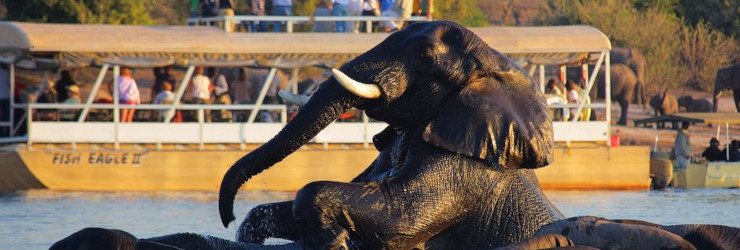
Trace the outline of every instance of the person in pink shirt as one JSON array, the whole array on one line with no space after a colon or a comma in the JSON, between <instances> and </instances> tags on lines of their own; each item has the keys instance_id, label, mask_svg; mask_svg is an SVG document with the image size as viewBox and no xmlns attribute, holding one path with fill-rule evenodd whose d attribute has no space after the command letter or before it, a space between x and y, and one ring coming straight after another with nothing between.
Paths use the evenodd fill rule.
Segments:
<instances>
[{"instance_id":1,"label":"person in pink shirt","mask_svg":"<svg viewBox=\"0 0 740 250\"><path fill-rule=\"evenodd\" d=\"M118 81L118 87L119 103L126 105L136 105L141 104L140 97L140 93L136 82L131 75L131 71L128 67L123 67L119 76ZM132 122L133 120L135 109L129 108L123 108L121 115L121 122Z\"/></svg>"}]
</instances>

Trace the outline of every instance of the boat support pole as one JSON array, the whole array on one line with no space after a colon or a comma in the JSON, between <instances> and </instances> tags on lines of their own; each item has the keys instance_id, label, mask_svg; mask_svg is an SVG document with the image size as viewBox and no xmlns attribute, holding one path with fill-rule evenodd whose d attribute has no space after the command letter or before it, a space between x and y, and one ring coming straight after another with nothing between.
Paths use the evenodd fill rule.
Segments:
<instances>
[{"instance_id":1,"label":"boat support pole","mask_svg":"<svg viewBox=\"0 0 740 250\"><path fill-rule=\"evenodd\" d=\"M254 109L250 112L250 116L248 118L247 123L250 124L254 123L254 121L256 117L260 110L260 108L263 102L267 92L269 89L270 85L271 85L276 74L277 69L273 67L274 68L271 68L265 81L263 84L262 88L256 101Z\"/></svg>"},{"instance_id":2,"label":"boat support pole","mask_svg":"<svg viewBox=\"0 0 740 250\"><path fill-rule=\"evenodd\" d=\"M10 137L13 137L14 133L14 120L13 122L14 116L15 102L14 98L15 80L15 64L11 63L9 66L10 89L9 96L10 96L9 101L10 99L9 108L9 115L8 120L10 124L9 125L9 131Z\"/></svg>"},{"instance_id":3,"label":"boat support pole","mask_svg":"<svg viewBox=\"0 0 740 250\"><path fill-rule=\"evenodd\" d=\"M80 117L79 115L78 123L80 123L84 122L89 112L91 106L95 98L96 97L105 75L106 74L109 67L109 63L104 63L101 68L99 73L97 77L92 90L89 95L85 106L81 112Z\"/></svg>"},{"instance_id":4,"label":"boat support pole","mask_svg":"<svg viewBox=\"0 0 740 250\"><path fill-rule=\"evenodd\" d=\"M610 54L608 50L604 50L603 54L605 59L604 61L605 65L605 75L604 73L605 81L605 88L606 110L607 135L607 144L611 137L611 128L610 130L611 122L611 85ZM597 72L595 68L594 73L594 77L598 71Z\"/></svg>"},{"instance_id":5,"label":"boat support pole","mask_svg":"<svg viewBox=\"0 0 740 250\"><path fill-rule=\"evenodd\" d=\"M539 65L539 77L540 87L543 94L545 91L545 66L543 65Z\"/></svg>"},{"instance_id":6,"label":"boat support pole","mask_svg":"<svg viewBox=\"0 0 740 250\"><path fill-rule=\"evenodd\" d=\"M726 122L725 124L726 128L725 131L726 141L726 147L724 148L728 149L729 147L729 123ZM726 161L729 161L729 156L730 150L725 150L726 152Z\"/></svg>"},{"instance_id":7,"label":"boat support pole","mask_svg":"<svg viewBox=\"0 0 740 250\"><path fill-rule=\"evenodd\" d=\"M194 71L195 66L191 65L187 69L186 73L181 81L179 86L174 100L166 114L166 116L163 122L165 123L169 123L175 115L176 108L180 105L182 97L187 87L188 83L191 78Z\"/></svg>"},{"instance_id":8,"label":"boat support pole","mask_svg":"<svg viewBox=\"0 0 740 250\"><path fill-rule=\"evenodd\" d=\"M112 92L114 104L113 114L114 126L114 149L117 150L120 148L119 137L120 118L119 101L119 84L120 66L116 64L113 69L113 90Z\"/></svg>"},{"instance_id":9,"label":"boat support pole","mask_svg":"<svg viewBox=\"0 0 740 250\"><path fill-rule=\"evenodd\" d=\"M532 77L534 77L534 74L537 68L537 65L533 64L531 65L530 66L528 70L528 74Z\"/></svg>"},{"instance_id":10,"label":"boat support pole","mask_svg":"<svg viewBox=\"0 0 740 250\"><path fill-rule=\"evenodd\" d=\"M657 127L657 122L655 123L653 123L652 128L653 126L654 134L654 144L653 151L656 152L658 151L658 145L659 137Z\"/></svg>"},{"instance_id":11,"label":"boat support pole","mask_svg":"<svg viewBox=\"0 0 740 250\"><path fill-rule=\"evenodd\" d=\"M583 92L587 95L589 94L595 82L597 74L601 64L604 62L606 52L602 52L594 68L594 72L591 76L587 84L587 89ZM578 113L579 114L581 113L585 105L585 95L580 97L582 99L580 99L578 108L571 121L576 121L579 117ZM606 89L609 89L609 85L607 81L607 85ZM607 104L609 101L608 96L607 98ZM606 139L609 140L609 138ZM607 120L608 122L608 117Z\"/></svg>"}]
</instances>

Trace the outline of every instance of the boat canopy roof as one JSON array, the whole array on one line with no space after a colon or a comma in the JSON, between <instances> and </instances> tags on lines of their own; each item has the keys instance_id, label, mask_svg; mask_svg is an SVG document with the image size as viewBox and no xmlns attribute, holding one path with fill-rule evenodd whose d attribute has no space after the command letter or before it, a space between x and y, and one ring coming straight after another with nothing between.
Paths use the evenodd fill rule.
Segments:
<instances>
[{"instance_id":1,"label":"boat canopy roof","mask_svg":"<svg viewBox=\"0 0 740 250\"><path fill-rule=\"evenodd\" d=\"M635 125L659 122L681 122L704 123L712 123L719 124L723 123L732 124L740 124L740 113L698 113L678 113L647 118L643 119L635 120Z\"/></svg>"},{"instance_id":2,"label":"boat canopy roof","mask_svg":"<svg viewBox=\"0 0 740 250\"><path fill-rule=\"evenodd\" d=\"M105 25L101 24L88 25L78 24L47 24L12 22L0 22L0 63L14 63L23 68L74 68L109 63L134 67L151 67L167 65L242 66L256 65L270 67L289 68L323 64L331 67L345 62L370 49L385 39L389 34L385 33L355 34L329 33L229 33L214 27ZM600 52L611 49L610 41L603 33L594 27L580 25L574 26L530 27L497 27L469 28L493 48L505 54L522 64L558 64L579 63L584 60L595 61Z\"/></svg>"}]
</instances>

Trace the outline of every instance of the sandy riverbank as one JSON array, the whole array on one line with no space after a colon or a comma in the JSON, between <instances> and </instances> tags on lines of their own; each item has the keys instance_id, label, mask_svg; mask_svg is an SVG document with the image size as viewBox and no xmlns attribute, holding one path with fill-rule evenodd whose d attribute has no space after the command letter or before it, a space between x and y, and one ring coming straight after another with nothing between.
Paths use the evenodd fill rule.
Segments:
<instances>
[{"instance_id":1,"label":"sandy riverbank","mask_svg":"<svg viewBox=\"0 0 740 250\"><path fill-rule=\"evenodd\" d=\"M640 105L630 105L628 117L629 117L628 126L624 126L616 125L615 122L619 119L621 108L617 103L612 103L612 135L620 136L620 145L644 145L653 147L655 142L655 132L652 127L634 127L632 120L646 118L653 116L654 112L649 106L644 110ZM709 140L717 135L717 126L709 126L705 124L695 124L689 127L689 130L693 154L698 155L708 146ZM666 124L667 128L657 130L658 140L658 151L669 152L673 145L676 134L676 130L671 129L670 124ZM719 112L735 112L735 108L731 105L733 101L731 97L722 97L719 102ZM730 140L736 139L740 139L740 125L730 126ZM721 135L717 138L721 141L721 148L725 148L725 129L722 125Z\"/></svg>"}]
</instances>

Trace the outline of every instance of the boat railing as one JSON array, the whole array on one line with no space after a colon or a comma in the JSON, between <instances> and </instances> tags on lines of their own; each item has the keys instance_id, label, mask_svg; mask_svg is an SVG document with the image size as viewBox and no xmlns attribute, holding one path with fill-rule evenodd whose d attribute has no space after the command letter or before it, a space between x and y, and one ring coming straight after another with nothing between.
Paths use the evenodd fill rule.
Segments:
<instances>
[{"instance_id":1,"label":"boat railing","mask_svg":"<svg viewBox=\"0 0 740 250\"><path fill-rule=\"evenodd\" d=\"M295 24L306 24L314 22L336 22L340 21L365 22L365 33L373 33L373 22L387 22L410 21L430 21L430 18L423 16L412 16L408 18L399 17L377 16L267 16L245 15L236 15L234 16L200 17L188 18L188 25L217 26L221 27L227 32L232 32L228 25L224 25L224 23L238 24L244 22L249 22L253 21L262 22L286 22L286 33L293 33Z\"/></svg>"},{"instance_id":2,"label":"boat railing","mask_svg":"<svg viewBox=\"0 0 740 250\"><path fill-rule=\"evenodd\" d=\"M182 104L173 109L167 104L143 104L139 105L109 104L49 104L33 103L27 105L27 114L33 114L26 117L27 133L26 143L29 149L35 143L62 143L74 145L78 143L111 143L117 150L120 144L198 144L200 150L205 149L204 144L258 144L267 142L283 128L288 119L288 109L286 105L278 104L235 104L231 105L215 104L206 105L194 104ZM311 142L324 144L335 143L358 143L368 147L372 140L372 136L385 128L386 124L381 122L372 122L365 114L361 112L361 122L336 122L331 124L315 137ZM252 112L256 110L263 112L279 113L280 118L273 122L265 121L257 122L244 116L240 119L230 119L210 122L206 112L231 112L231 118L237 112ZM118 117L122 109L135 109L137 113L146 110L152 113L148 119L125 123L120 121ZM170 119L160 117L175 117L175 115L160 115L174 113L195 112L197 119L188 121L174 122ZM61 114L68 111L75 112L72 119L64 120L60 118ZM55 114L53 119L44 119L38 115L44 112L50 112ZM92 116L82 117L84 108L88 108ZM102 111L105 118L98 117ZM272 116L272 114L263 113L267 116Z\"/></svg>"}]
</instances>

